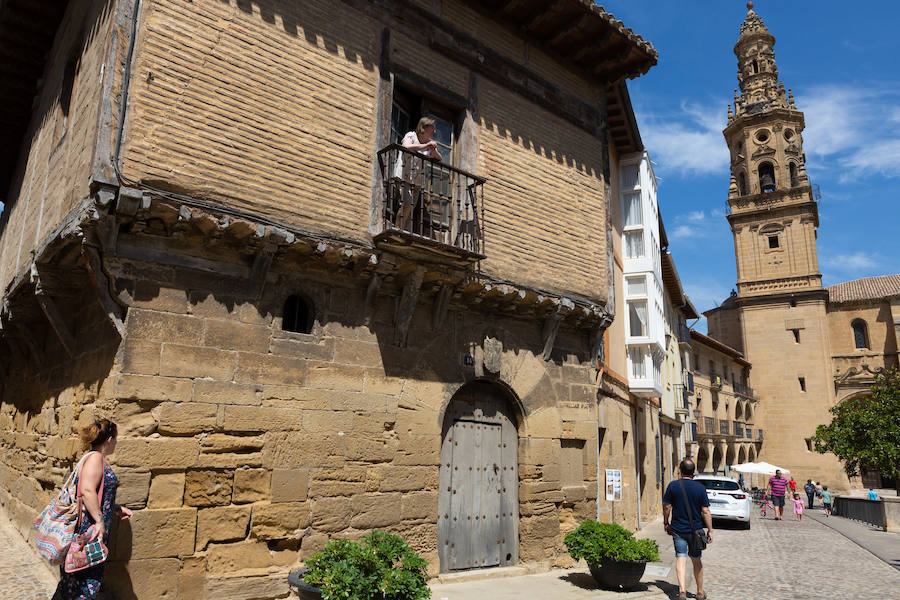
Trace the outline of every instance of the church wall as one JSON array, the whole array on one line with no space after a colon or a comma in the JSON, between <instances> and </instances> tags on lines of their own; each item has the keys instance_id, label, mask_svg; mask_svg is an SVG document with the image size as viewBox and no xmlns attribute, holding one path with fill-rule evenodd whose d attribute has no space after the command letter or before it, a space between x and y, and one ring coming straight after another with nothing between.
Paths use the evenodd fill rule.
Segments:
<instances>
[{"instance_id":1,"label":"church wall","mask_svg":"<svg viewBox=\"0 0 900 600\"><path fill-rule=\"evenodd\" d=\"M741 311L747 356L752 361L751 384L763 402L757 416L758 426L764 430L764 440L759 459L790 469L796 480L812 478L839 490L847 490L849 482L838 460L832 455L823 455L807 449L806 439L814 435L817 426L831 421L828 410L834 403L834 392L830 361L830 349L824 300L800 300L794 308L788 302L756 304L742 307ZM790 328L800 326L800 343L796 343ZM800 391L799 376L805 379L806 392Z\"/></svg>"}]
</instances>

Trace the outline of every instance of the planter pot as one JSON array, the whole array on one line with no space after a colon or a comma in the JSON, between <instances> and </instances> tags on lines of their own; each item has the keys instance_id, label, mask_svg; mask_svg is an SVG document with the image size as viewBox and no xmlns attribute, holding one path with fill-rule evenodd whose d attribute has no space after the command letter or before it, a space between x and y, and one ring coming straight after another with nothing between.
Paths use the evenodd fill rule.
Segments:
<instances>
[{"instance_id":1,"label":"planter pot","mask_svg":"<svg viewBox=\"0 0 900 600\"><path fill-rule=\"evenodd\" d=\"M601 586L616 590L633 588L638 584L645 571L646 561L618 561L607 559L600 565L588 564L592 576Z\"/></svg>"},{"instance_id":2,"label":"planter pot","mask_svg":"<svg viewBox=\"0 0 900 600\"><path fill-rule=\"evenodd\" d=\"M292 571L288 576L288 582L289 586L297 588L300 600L321 600L322 596L320 588L312 586L306 583L303 578L307 569Z\"/></svg>"}]
</instances>

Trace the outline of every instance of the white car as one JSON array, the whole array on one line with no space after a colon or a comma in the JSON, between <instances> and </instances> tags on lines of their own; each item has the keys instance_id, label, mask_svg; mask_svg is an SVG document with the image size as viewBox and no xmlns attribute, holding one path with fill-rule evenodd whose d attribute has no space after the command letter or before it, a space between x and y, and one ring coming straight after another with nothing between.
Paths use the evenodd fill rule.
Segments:
<instances>
[{"instance_id":1,"label":"white car","mask_svg":"<svg viewBox=\"0 0 900 600\"><path fill-rule=\"evenodd\" d=\"M741 489L737 481L731 478L717 475L698 475L693 479L706 487L710 505L710 511L713 519L733 520L743 523L745 529L750 529L750 520L751 500L749 494Z\"/></svg>"}]
</instances>

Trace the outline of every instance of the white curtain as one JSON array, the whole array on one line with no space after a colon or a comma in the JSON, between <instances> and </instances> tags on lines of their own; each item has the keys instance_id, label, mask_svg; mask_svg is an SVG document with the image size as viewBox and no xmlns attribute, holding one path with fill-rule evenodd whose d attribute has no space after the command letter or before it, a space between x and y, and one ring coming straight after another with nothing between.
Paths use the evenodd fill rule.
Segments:
<instances>
[{"instance_id":1,"label":"white curtain","mask_svg":"<svg viewBox=\"0 0 900 600\"><path fill-rule=\"evenodd\" d=\"M626 231L625 236L626 258L642 258L644 255L643 234L643 230L627 232Z\"/></svg>"},{"instance_id":2,"label":"white curtain","mask_svg":"<svg viewBox=\"0 0 900 600\"><path fill-rule=\"evenodd\" d=\"M629 351L629 357L631 364L631 373L634 378L642 379L646 377L645 358L645 354L641 348L631 348Z\"/></svg>"},{"instance_id":3,"label":"white curtain","mask_svg":"<svg viewBox=\"0 0 900 600\"><path fill-rule=\"evenodd\" d=\"M629 311L630 335L637 337L648 335L647 320L647 305L646 301L628 301Z\"/></svg>"},{"instance_id":4,"label":"white curtain","mask_svg":"<svg viewBox=\"0 0 900 600\"><path fill-rule=\"evenodd\" d=\"M641 200L640 192L624 193L624 225L626 226L642 225Z\"/></svg>"}]
</instances>

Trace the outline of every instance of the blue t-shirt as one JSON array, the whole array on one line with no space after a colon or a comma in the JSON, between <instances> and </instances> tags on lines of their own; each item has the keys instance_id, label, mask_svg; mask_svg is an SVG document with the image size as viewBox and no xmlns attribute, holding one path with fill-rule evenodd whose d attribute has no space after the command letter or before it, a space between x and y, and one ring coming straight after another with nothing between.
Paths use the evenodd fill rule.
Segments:
<instances>
[{"instance_id":1,"label":"blue t-shirt","mask_svg":"<svg viewBox=\"0 0 900 600\"><path fill-rule=\"evenodd\" d=\"M693 530L703 529L702 512L702 507L710 507L706 488L701 483L688 479L682 478L686 495L691 504L691 508L694 524L693 529L689 522L687 509L685 505L685 496L682 492L679 480L672 481L668 486L663 497L663 503L672 505L672 514L670 525L672 530L683 535L688 535Z\"/></svg>"}]
</instances>

